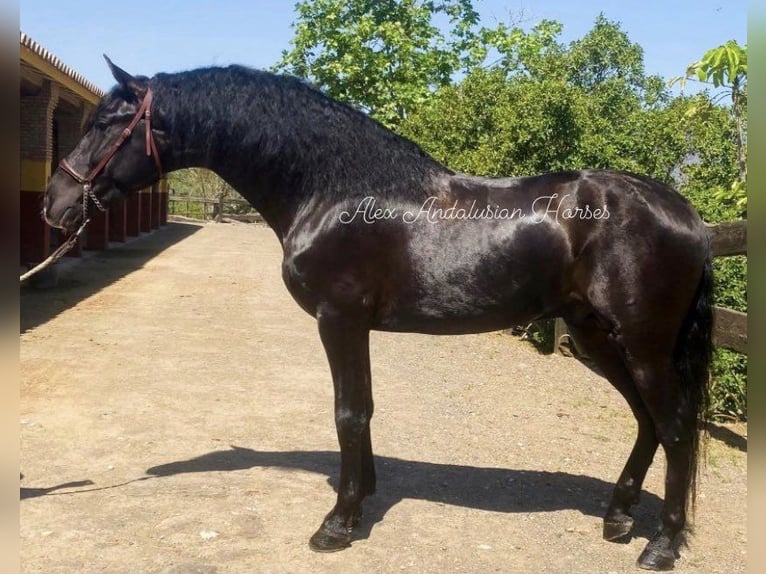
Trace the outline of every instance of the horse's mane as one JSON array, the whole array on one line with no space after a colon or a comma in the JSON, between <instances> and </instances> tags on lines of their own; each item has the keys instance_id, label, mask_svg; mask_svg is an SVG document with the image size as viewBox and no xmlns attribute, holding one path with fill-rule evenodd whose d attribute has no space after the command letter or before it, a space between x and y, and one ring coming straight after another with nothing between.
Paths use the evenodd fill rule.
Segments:
<instances>
[{"instance_id":1,"label":"horse's mane","mask_svg":"<svg viewBox=\"0 0 766 574\"><path fill-rule=\"evenodd\" d=\"M279 170L306 192L313 192L320 186L323 193L366 194L373 191L384 196L392 185L396 185L395 193L421 197L430 174L451 172L434 160L415 143L393 132L365 114L330 98L309 84L293 76L280 75L236 65L223 68L213 67L172 74L159 74L152 79L157 102L167 120L176 126L194 116L191 138L208 142L210 155L220 158L237 158L261 169Z\"/></svg>"}]
</instances>

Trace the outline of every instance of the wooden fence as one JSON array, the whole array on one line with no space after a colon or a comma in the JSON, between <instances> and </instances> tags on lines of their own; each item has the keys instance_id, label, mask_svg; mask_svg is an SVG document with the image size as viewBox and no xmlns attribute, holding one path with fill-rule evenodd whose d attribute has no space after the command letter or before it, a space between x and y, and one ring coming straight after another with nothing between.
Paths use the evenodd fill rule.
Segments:
<instances>
[{"instance_id":1,"label":"wooden fence","mask_svg":"<svg viewBox=\"0 0 766 574\"><path fill-rule=\"evenodd\" d=\"M238 198L210 198L187 196L178 196L170 194L169 199L168 215L173 216L180 216L193 219L221 221L220 218L248 222L263 222L262 216L245 200Z\"/></svg>"},{"instance_id":2,"label":"wooden fence","mask_svg":"<svg viewBox=\"0 0 766 574\"><path fill-rule=\"evenodd\" d=\"M747 340L747 314L736 310L716 306L713 308L714 320L713 341L715 346L746 354ZM709 226L712 248L714 257L723 257L747 254L747 226L746 221L736 221ZM570 354L566 347L576 343L568 332L565 322L561 318L555 320L554 333L554 352Z\"/></svg>"}]
</instances>

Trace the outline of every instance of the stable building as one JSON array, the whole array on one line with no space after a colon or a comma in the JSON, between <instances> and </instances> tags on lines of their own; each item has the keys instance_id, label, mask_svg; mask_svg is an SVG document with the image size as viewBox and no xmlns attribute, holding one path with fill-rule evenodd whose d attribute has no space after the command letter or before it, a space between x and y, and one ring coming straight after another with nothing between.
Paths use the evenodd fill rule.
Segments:
<instances>
[{"instance_id":1,"label":"stable building","mask_svg":"<svg viewBox=\"0 0 766 574\"><path fill-rule=\"evenodd\" d=\"M22 266L31 266L45 259L60 243L64 237L63 232L50 228L44 221L42 215L43 194L49 180L59 161L72 151L82 136L84 123L104 93L80 74L70 68L21 31L20 36L20 262ZM86 250L106 250L111 242L124 242L130 238L155 229L167 223L168 189L166 180L162 179L159 183L132 195L129 199L112 202L106 212L90 210L91 221L68 256L79 257Z\"/></svg>"}]
</instances>

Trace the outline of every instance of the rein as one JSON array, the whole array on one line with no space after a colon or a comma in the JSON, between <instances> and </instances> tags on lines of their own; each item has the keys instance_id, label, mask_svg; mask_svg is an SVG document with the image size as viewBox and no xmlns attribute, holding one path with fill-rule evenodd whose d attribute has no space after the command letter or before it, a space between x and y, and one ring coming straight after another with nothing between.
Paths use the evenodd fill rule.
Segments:
<instances>
[{"instance_id":1,"label":"rein","mask_svg":"<svg viewBox=\"0 0 766 574\"><path fill-rule=\"evenodd\" d=\"M145 122L146 155L153 157L159 176L163 173L158 151L151 129L151 105L153 98L152 89L148 88L143 100L131 123L122 132L118 138L109 148L106 153L98 163L85 177L76 170L63 158L59 163L59 167L83 186L82 215L82 222L78 230L70 236L44 261L20 276L20 282L24 282L28 278L60 259L64 254L72 248L90 220L88 216L88 204L90 199L100 211L105 213L106 209L92 190L92 182L104 168L126 140L132 133L139 121L143 118Z\"/></svg>"}]
</instances>

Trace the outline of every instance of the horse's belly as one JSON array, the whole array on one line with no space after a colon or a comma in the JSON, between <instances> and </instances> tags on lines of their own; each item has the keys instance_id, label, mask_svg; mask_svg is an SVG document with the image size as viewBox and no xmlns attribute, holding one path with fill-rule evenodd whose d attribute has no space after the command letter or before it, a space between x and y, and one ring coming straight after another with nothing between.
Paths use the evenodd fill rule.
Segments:
<instances>
[{"instance_id":1,"label":"horse's belly","mask_svg":"<svg viewBox=\"0 0 766 574\"><path fill-rule=\"evenodd\" d=\"M380 316L375 328L382 330L416 332L435 334L460 334L493 331L527 323L546 312L548 306L540 295L544 289L515 286L510 281L504 283L505 290L492 290L472 289L470 285L451 283L441 284L413 297L403 297L397 300ZM498 280L498 285L504 284Z\"/></svg>"},{"instance_id":2,"label":"horse's belly","mask_svg":"<svg viewBox=\"0 0 766 574\"><path fill-rule=\"evenodd\" d=\"M429 237L419 245L414 242L410 248L410 275L383 300L377 328L385 330L451 334L497 330L528 322L549 312L561 303L562 284L567 258L565 243L544 226L528 227L517 232L497 226L482 230L469 228L475 235L457 232L457 237Z\"/></svg>"},{"instance_id":3,"label":"horse's belly","mask_svg":"<svg viewBox=\"0 0 766 574\"><path fill-rule=\"evenodd\" d=\"M495 331L505 329L530 322L535 316L523 316L511 317L501 314L490 314L492 315L461 317L437 317L425 315L421 316L411 315L395 317L375 325L374 329L382 331L419 333L441 335L455 335Z\"/></svg>"}]
</instances>

